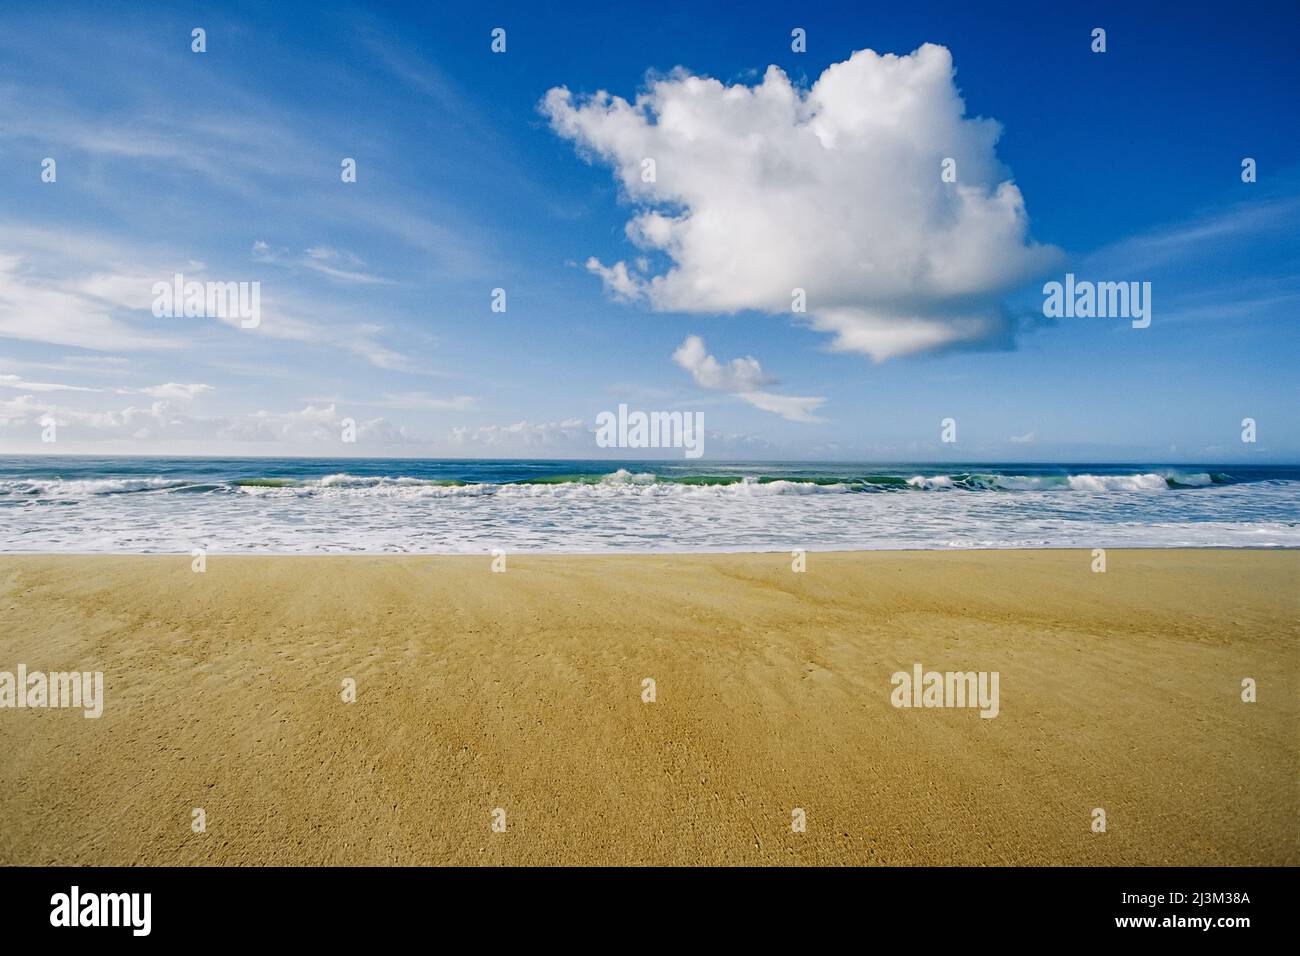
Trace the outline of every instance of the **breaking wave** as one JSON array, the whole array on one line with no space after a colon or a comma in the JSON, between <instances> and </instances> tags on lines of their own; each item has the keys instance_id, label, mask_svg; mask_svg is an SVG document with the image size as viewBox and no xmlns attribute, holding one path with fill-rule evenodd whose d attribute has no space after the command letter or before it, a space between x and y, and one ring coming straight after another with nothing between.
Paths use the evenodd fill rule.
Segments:
<instances>
[{"instance_id":1,"label":"breaking wave","mask_svg":"<svg viewBox=\"0 0 1300 956\"><path fill-rule=\"evenodd\" d=\"M505 498L635 496L751 496L931 492L1044 492L1145 493L1196 489L1236 483L1231 475L1214 472L1137 472L1130 474L1018 475L966 472L910 476L883 474L794 476L694 474L664 475L620 469L609 473L575 473L497 482L423 478L408 476L366 476L338 473L318 478L258 477L209 482L153 477L85 479L0 479L0 500L74 500L104 495L200 493L279 497L462 497L497 496Z\"/></svg>"},{"instance_id":2,"label":"breaking wave","mask_svg":"<svg viewBox=\"0 0 1300 956\"><path fill-rule=\"evenodd\" d=\"M0 459L0 553L84 552L180 554L202 547L210 553L420 553L485 554L498 547L512 553L844 550L910 548L1150 547L1300 547L1300 466L1208 466L1085 464L777 463L663 461L611 464L596 461L484 460L128 458L52 457Z\"/></svg>"}]
</instances>

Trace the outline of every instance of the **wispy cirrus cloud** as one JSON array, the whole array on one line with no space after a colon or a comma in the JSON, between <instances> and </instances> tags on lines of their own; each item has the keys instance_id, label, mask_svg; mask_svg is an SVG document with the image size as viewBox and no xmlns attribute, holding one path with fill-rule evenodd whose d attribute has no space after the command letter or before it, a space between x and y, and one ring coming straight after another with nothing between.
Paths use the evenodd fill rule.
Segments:
<instances>
[{"instance_id":1,"label":"wispy cirrus cloud","mask_svg":"<svg viewBox=\"0 0 1300 956\"><path fill-rule=\"evenodd\" d=\"M1264 240L1270 233L1294 231L1296 221L1300 219L1300 195L1283 195L1236 203L1116 241L1084 257L1084 267L1107 270L1123 269L1129 272L1149 273L1162 267L1217 253L1226 245Z\"/></svg>"},{"instance_id":2,"label":"wispy cirrus cloud","mask_svg":"<svg viewBox=\"0 0 1300 956\"><path fill-rule=\"evenodd\" d=\"M177 350L184 348L194 329L173 320L160 320L152 315L153 287L156 282L171 282L176 272L196 281L258 281L235 270L218 272L206 263L129 244L44 228L0 224L0 337L104 351ZM245 335L263 335L275 339L344 350L381 369L400 370L412 367L409 356L381 341L386 326L374 321L358 322L348 307L282 283L266 283L261 294L262 320L255 332L241 329L238 315L211 317Z\"/></svg>"},{"instance_id":3,"label":"wispy cirrus cloud","mask_svg":"<svg viewBox=\"0 0 1300 956\"><path fill-rule=\"evenodd\" d=\"M42 270L29 255L0 243L0 337L99 350L179 349L182 344L178 338L129 319L120 301L122 290L134 280L150 282L159 275L112 273L101 271L55 274Z\"/></svg>"},{"instance_id":4,"label":"wispy cirrus cloud","mask_svg":"<svg viewBox=\"0 0 1300 956\"><path fill-rule=\"evenodd\" d=\"M312 246L299 254L290 253L287 249L272 247L266 240L256 240L251 249L253 257L258 262L278 265L293 269L309 270L333 280L348 284L365 285L384 285L393 284L391 280L365 270L365 262L355 254L323 245Z\"/></svg>"},{"instance_id":5,"label":"wispy cirrus cloud","mask_svg":"<svg viewBox=\"0 0 1300 956\"><path fill-rule=\"evenodd\" d=\"M1151 280L1161 302L1156 320L1163 324L1190 322L1229 323L1271 321L1287 324L1300 304L1300 279L1290 238L1295 235L1295 222L1300 220L1300 197L1293 182L1290 194L1279 190L1249 202L1238 201L1147 230L1106 245L1078 258L1073 268L1087 276L1140 276Z\"/></svg>"},{"instance_id":6,"label":"wispy cirrus cloud","mask_svg":"<svg viewBox=\"0 0 1300 956\"><path fill-rule=\"evenodd\" d=\"M0 374L0 387L36 393L49 392L110 393L128 395L138 395L182 401L189 401L214 390L214 386L198 383L165 383L151 386L135 387L101 388L61 383L40 382L30 381L16 375L8 374Z\"/></svg>"},{"instance_id":7,"label":"wispy cirrus cloud","mask_svg":"<svg viewBox=\"0 0 1300 956\"><path fill-rule=\"evenodd\" d=\"M63 391L96 392L101 390L93 388L59 383L35 382L26 380L17 375L7 374L0 374L0 387L33 392L50 392Z\"/></svg>"}]
</instances>

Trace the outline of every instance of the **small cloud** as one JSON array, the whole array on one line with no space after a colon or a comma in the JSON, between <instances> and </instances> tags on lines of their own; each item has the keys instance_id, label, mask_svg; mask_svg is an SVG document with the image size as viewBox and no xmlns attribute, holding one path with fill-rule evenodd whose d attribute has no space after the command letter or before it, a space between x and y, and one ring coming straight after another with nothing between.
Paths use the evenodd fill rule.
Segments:
<instances>
[{"instance_id":1,"label":"small cloud","mask_svg":"<svg viewBox=\"0 0 1300 956\"><path fill-rule=\"evenodd\" d=\"M762 410L774 413L790 421L815 422L822 421L813 414L826 400L820 397L785 396L761 390L760 386L774 384L774 380L764 373L758 360L751 356L734 359L725 365L709 354L701 337L692 335L687 337L673 354L673 360L690 373L698 386L711 390L726 392Z\"/></svg>"},{"instance_id":2,"label":"small cloud","mask_svg":"<svg viewBox=\"0 0 1300 956\"><path fill-rule=\"evenodd\" d=\"M260 262L278 264L282 263L289 250L283 247L277 248L271 246L267 241L259 239L254 242L251 248L251 254L254 259Z\"/></svg>"},{"instance_id":3,"label":"small cloud","mask_svg":"<svg viewBox=\"0 0 1300 956\"><path fill-rule=\"evenodd\" d=\"M821 397L809 397L787 396L760 391L737 393L737 397L762 410L772 412L790 421L815 423L823 420L813 414L826 400Z\"/></svg>"},{"instance_id":4,"label":"small cloud","mask_svg":"<svg viewBox=\"0 0 1300 956\"><path fill-rule=\"evenodd\" d=\"M757 359L750 356L734 359L724 367L709 353L701 337L693 335L687 337L675 352L673 358L677 364L691 373L696 383L703 388L726 391L734 393L751 391L763 385L772 384L772 380L765 376Z\"/></svg>"},{"instance_id":5,"label":"small cloud","mask_svg":"<svg viewBox=\"0 0 1300 956\"><path fill-rule=\"evenodd\" d=\"M606 267L594 257L590 257L586 263L587 270L600 277L607 293L617 300L630 302L644 296L643 282L630 275L625 262L619 261L611 267Z\"/></svg>"},{"instance_id":6,"label":"small cloud","mask_svg":"<svg viewBox=\"0 0 1300 956\"><path fill-rule=\"evenodd\" d=\"M1007 439L1010 443L1021 444L1032 444L1036 442L1036 433L1031 431L1021 435L1011 436Z\"/></svg>"}]
</instances>

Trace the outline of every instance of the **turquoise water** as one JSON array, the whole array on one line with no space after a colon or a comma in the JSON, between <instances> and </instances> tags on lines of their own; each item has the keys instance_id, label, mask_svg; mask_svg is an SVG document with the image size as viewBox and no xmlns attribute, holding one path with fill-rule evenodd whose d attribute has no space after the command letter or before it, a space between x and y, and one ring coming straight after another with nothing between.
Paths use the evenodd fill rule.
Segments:
<instances>
[{"instance_id":1,"label":"turquoise water","mask_svg":"<svg viewBox=\"0 0 1300 956\"><path fill-rule=\"evenodd\" d=\"M887 464L329 459L133 458L37 456L0 458L0 551L62 551L147 553L188 551L294 553L385 552L479 553L498 548L517 552L654 551L1015 547L1192 546L1300 546L1300 469L1294 466L934 463Z\"/></svg>"}]
</instances>

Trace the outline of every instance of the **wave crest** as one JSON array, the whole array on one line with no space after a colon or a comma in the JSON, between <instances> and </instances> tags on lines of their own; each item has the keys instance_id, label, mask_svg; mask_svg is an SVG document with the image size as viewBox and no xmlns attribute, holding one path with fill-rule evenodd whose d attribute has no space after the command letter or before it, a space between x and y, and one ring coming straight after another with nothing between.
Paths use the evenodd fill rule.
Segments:
<instances>
[{"instance_id":1,"label":"wave crest","mask_svg":"<svg viewBox=\"0 0 1300 956\"><path fill-rule=\"evenodd\" d=\"M1229 475L1205 472L1137 472L1129 474L1013 475L967 472L902 477L897 475L790 476L696 474L667 476L621 468L609 473L577 473L537 477L501 483L455 479L433 479L402 475L366 476L340 472L317 478L258 477L209 482L157 477L87 479L17 479L0 481L0 500L75 500L105 495L150 492L226 493L263 497L333 497L353 495L376 497L472 497L493 496L529 498L569 496L596 498L614 496L764 496L868 493L1074 492L1098 494L1145 493L1205 488L1234 482Z\"/></svg>"}]
</instances>

